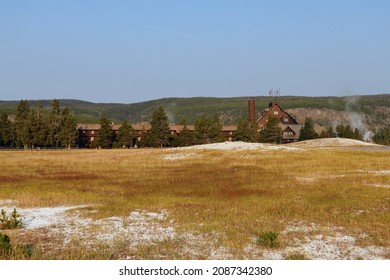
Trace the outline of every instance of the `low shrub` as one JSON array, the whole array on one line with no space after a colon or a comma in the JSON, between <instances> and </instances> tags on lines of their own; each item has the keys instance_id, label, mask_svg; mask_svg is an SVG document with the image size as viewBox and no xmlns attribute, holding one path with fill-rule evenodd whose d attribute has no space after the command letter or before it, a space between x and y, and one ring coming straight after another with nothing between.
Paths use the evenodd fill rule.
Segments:
<instances>
[{"instance_id":1,"label":"low shrub","mask_svg":"<svg viewBox=\"0 0 390 280\"><path fill-rule=\"evenodd\" d=\"M285 259L288 260L306 260L308 259L303 253L297 252L290 252Z\"/></svg>"},{"instance_id":2,"label":"low shrub","mask_svg":"<svg viewBox=\"0 0 390 280\"><path fill-rule=\"evenodd\" d=\"M278 243L277 239L279 235L277 232L268 231L270 232L263 232L257 235L256 244L261 246L263 247L274 248L279 246L279 241Z\"/></svg>"},{"instance_id":3,"label":"low shrub","mask_svg":"<svg viewBox=\"0 0 390 280\"><path fill-rule=\"evenodd\" d=\"M13 213L12 211L11 217L8 217L5 210L1 210L0 221L0 229L5 230L5 229L9 229L20 228L22 225L22 219L21 221L20 216L17 212L16 208L14 208Z\"/></svg>"},{"instance_id":4,"label":"low shrub","mask_svg":"<svg viewBox=\"0 0 390 280\"><path fill-rule=\"evenodd\" d=\"M11 247L10 240L9 236L4 234L0 233L0 255L7 253L11 251Z\"/></svg>"}]
</instances>

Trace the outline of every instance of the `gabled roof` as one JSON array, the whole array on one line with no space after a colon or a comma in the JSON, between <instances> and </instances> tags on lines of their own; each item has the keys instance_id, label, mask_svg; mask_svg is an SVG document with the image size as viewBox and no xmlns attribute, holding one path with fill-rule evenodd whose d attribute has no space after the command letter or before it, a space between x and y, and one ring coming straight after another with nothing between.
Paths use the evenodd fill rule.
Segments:
<instances>
[{"instance_id":1,"label":"gabled roof","mask_svg":"<svg viewBox=\"0 0 390 280\"><path fill-rule=\"evenodd\" d=\"M282 114L281 113L279 117L278 115L279 120L281 120L287 115L292 121L293 119L294 124L298 124L296 120L289 114L281 108L281 107L278 103L274 102L271 102L269 108L267 108L263 111L263 115L255 122L258 123L264 119L268 119L270 116L271 112L275 111L274 108L277 107Z\"/></svg>"}]
</instances>

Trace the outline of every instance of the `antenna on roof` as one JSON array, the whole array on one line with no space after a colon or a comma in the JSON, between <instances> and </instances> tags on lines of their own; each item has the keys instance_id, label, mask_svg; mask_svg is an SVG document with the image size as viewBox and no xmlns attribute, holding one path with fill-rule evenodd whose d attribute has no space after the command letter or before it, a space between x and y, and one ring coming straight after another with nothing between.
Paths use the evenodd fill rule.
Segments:
<instances>
[{"instance_id":1,"label":"antenna on roof","mask_svg":"<svg viewBox=\"0 0 390 280\"><path fill-rule=\"evenodd\" d=\"M278 101L280 98L280 89L279 87L276 91L275 96L275 101Z\"/></svg>"},{"instance_id":2,"label":"antenna on roof","mask_svg":"<svg viewBox=\"0 0 390 280\"><path fill-rule=\"evenodd\" d=\"M273 102L274 100L274 94L273 89L272 87L269 91L269 95L270 99L272 99Z\"/></svg>"}]
</instances>

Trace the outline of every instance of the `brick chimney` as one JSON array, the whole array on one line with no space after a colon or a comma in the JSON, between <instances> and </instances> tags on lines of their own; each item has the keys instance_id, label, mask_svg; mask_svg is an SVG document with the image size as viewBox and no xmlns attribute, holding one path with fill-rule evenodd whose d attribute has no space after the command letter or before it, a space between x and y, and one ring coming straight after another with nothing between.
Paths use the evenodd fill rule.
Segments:
<instances>
[{"instance_id":1,"label":"brick chimney","mask_svg":"<svg viewBox=\"0 0 390 280\"><path fill-rule=\"evenodd\" d=\"M251 97L248 101L248 117L249 121L254 122L256 121L256 116L255 105L255 101L253 97Z\"/></svg>"}]
</instances>

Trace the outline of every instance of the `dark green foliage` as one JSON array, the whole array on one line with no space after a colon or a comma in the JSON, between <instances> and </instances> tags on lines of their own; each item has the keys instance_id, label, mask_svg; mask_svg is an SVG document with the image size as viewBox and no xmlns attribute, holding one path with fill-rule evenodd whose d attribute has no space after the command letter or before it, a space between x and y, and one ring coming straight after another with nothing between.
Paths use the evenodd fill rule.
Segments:
<instances>
[{"instance_id":1,"label":"dark green foliage","mask_svg":"<svg viewBox=\"0 0 390 280\"><path fill-rule=\"evenodd\" d=\"M136 145L139 147L147 147L148 139L148 133L146 133L146 130L144 126L143 126L141 130L140 136L141 136L140 142L139 140Z\"/></svg>"},{"instance_id":2,"label":"dark green foliage","mask_svg":"<svg viewBox=\"0 0 390 280\"><path fill-rule=\"evenodd\" d=\"M15 127L17 139L17 142L21 144L25 149L28 148L31 141L31 136L29 126L29 113L30 109L27 101L25 100L21 100L18 106L16 111L15 122Z\"/></svg>"},{"instance_id":3,"label":"dark green foliage","mask_svg":"<svg viewBox=\"0 0 390 280\"><path fill-rule=\"evenodd\" d=\"M75 146L77 139L78 134L77 133L77 125L76 120L74 116L67 107L62 111L61 118L61 123L58 134L58 139L61 144L61 146L65 147L69 149L74 146Z\"/></svg>"},{"instance_id":4,"label":"dark green foliage","mask_svg":"<svg viewBox=\"0 0 390 280\"><path fill-rule=\"evenodd\" d=\"M16 246L12 246L11 243L10 237L8 235L0 233L0 259L30 259L32 256L34 252L34 248L33 244L17 244Z\"/></svg>"},{"instance_id":5,"label":"dark green foliage","mask_svg":"<svg viewBox=\"0 0 390 280\"><path fill-rule=\"evenodd\" d=\"M336 133L338 137L345 138L351 138L352 140L353 132L352 128L348 125L345 126L340 124L341 125L337 125L336 129Z\"/></svg>"},{"instance_id":6,"label":"dark green foliage","mask_svg":"<svg viewBox=\"0 0 390 280\"><path fill-rule=\"evenodd\" d=\"M9 236L4 234L0 233L0 256L1 256L10 252L11 251L11 247L10 240Z\"/></svg>"},{"instance_id":7,"label":"dark green foliage","mask_svg":"<svg viewBox=\"0 0 390 280\"><path fill-rule=\"evenodd\" d=\"M336 137L336 135L332 127L328 127L328 129L322 131L320 135L319 134L319 138L331 138Z\"/></svg>"},{"instance_id":8,"label":"dark green foliage","mask_svg":"<svg viewBox=\"0 0 390 280\"><path fill-rule=\"evenodd\" d=\"M134 130L132 126L126 121L125 120L119 129L117 137L117 142L120 148L121 147L131 147L133 146Z\"/></svg>"},{"instance_id":9,"label":"dark green foliage","mask_svg":"<svg viewBox=\"0 0 390 280\"><path fill-rule=\"evenodd\" d=\"M52 103L52 107L49 115L48 124L48 139L47 141L50 146L59 147L60 147L60 132L63 124L63 120L60 109L60 105L58 100L54 99Z\"/></svg>"},{"instance_id":10,"label":"dark green foliage","mask_svg":"<svg viewBox=\"0 0 390 280\"><path fill-rule=\"evenodd\" d=\"M195 123L194 128L194 137L196 144L204 144L221 142L225 141L221 123L219 118L217 114L214 114L214 116L208 115L203 115L198 118Z\"/></svg>"},{"instance_id":11,"label":"dark green foliage","mask_svg":"<svg viewBox=\"0 0 390 280\"><path fill-rule=\"evenodd\" d=\"M11 143L5 145L10 146L23 146L24 148L47 147L67 147L69 148L75 145L77 138L77 124L73 114L66 108L61 112L58 100L53 100L52 107L50 112L47 111L37 102L32 109L29 108L28 103L29 102L21 100L19 104L15 118L15 123L11 126L10 131ZM0 123L0 127L3 122L2 120Z\"/></svg>"},{"instance_id":12,"label":"dark green foliage","mask_svg":"<svg viewBox=\"0 0 390 280\"><path fill-rule=\"evenodd\" d=\"M33 148L35 147L39 147L46 146L47 142L48 134L48 127L46 122L45 121L45 113L42 107L39 103L36 103L33 109L30 110L29 115L28 123L30 136L29 138L30 140L28 144L28 146Z\"/></svg>"},{"instance_id":13,"label":"dark green foliage","mask_svg":"<svg viewBox=\"0 0 390 280\"><path fill-rule=\"evenodd\" d=\"M336 133L338 137L345 138L360 140L364 139L363 138L363 137L357 128L356 127L354 131L349 125L343 126L345 125L337 125L336 129Z\"/></svg>"},{"instance_id":14,"label":"dark green foliage","mask_svg":"<svg viewBox=\"0 0 390 280\"><path fill-rule=\"evenodd\" d=\"M307 260L307 258L303 253L297 252L290 252L285 259L288 260Z\"/></svg>"},{"instance_id":15,"label":"dark green foliage","mask_svg":"<svg viewBox=\"0 0 390 280\"><path fill-rule=\"evenodd\" d=\"M14 127L12 123L8 120L8 115L4 114L1 114L0 119L0 147L9 147L13 145L15 140L14 129Z\"/></svg>"},{"instance_id":16,"label":"dark green foliage","mask_svg":"<svg viewBox=\"0 0 390 280\"><path fill-rule=\"evenodd\" d=\"M184 126L180 133L177 137L174 142L174 146L179 147L190 146L194 144L194 133L188 129L186 124L184 121Z\"/></svg>"},{"instance_id":17,"label":"dark green foliage","mask_svg":"<svg viewBox=\"0 0 390 280\"><path fill-rule=\"evenodd\" d=\"M280 142L282 135L282 131L279 125L279 119L275 117L271 116L268 120L267 124L264 127L260 132L259 141L263 143L280 143Z\"/></svg>"},{"instance_id":18,"label":"dark green foliage","mask_svg":"<svg viewBox=\"0 0 390 280\"><path fill-rule=\"evenodd\" d=\"M250 121L246 118L242 118L239 122L237 128L237 129L234 135L234 141L254 142L256 142L258 137L257 136L257 129L256 124Z\"/></svg>"},{"instance_id":19,"label":"dark green foliage","mask_svg":"<svg viewBox=\"0 0 390 280\"><path fill-rule=\"evenodd\" d=\"M375 143L383 145L390 145L390 126L388 126L388 127L380 129L375 133L372 139Z\"/></svg>"},{"instance_id":20,"label":"dark green foliage","mask_svg":"<svg viewBox=\"0 0 390 280\"><path fill-rule=\"evenodd\" d=\"M354 139L362 141L363 140L363 136L357 128L355 128L355 129L352 136L353 138Z\"/></svg>"},{"instance_id":21,"label":"dark green foliage","mask_svg":"<svg viewBox=\"0 0 390 280\"><path fill-rule=\"evenodd\" d=\"M16 210L17 209L14 209L11 215L11 217L8 217L5 210L1 210L0 221L0 229L9 229L20 228L22 225L22 220L18 217L20 217Z\"/></svg>"},{"instance_id":22,"label":"dark green foliage","mask_svg":"<svg viewBox=\"0 0 390 280\"><path fill-rule=\"evenodd\" d=\"M278 233L271 231L267 232L263 232L257 235L256 242L257 245L264 247L270 248L274 248L279 246L279 241L278 243L277 239L279 235Z\"/></svg>"},{"instance_id":23,"label":"dark green foliage","mask_svg":"<svg viewBox=\"0 0 390 280\"><path fill-rule=\"evenodd\" d=\"M98 136L96 138L93 144L94 146L95 147L102 148L106 149L111 147L113 143L113 137L114 137L111 125L111 121L105 116L107 115L103 115L100 120L100 125L101 125Z\"/></svg>"},{"instance_id":24,"label":"dark green foliage","mask_svg":"<svg viewBox=\"0 0 390 280\"><path fill-rule=\"evenodd\" d=\"M158 109L153 112L152 118L150 124L151 124L151 128L146 139L147 146L154 147L166 147L170 145L170 136L171 138L170 130L166 114L162 106L161 105Z\"/></svg>"},{"instance_id":25,"label":"dark green foliage","mask_svg":"<svg viewBox=\"0 0 390 280\"><path fill-rule=\"evenodd\" d=\"M299 141L307 140L311 139L315 139L319 137L318 133L314 130L314 123L312 119L307 117L305 120L304 126L300 129L300 132Z\"/></svg>"}]
</instances>

